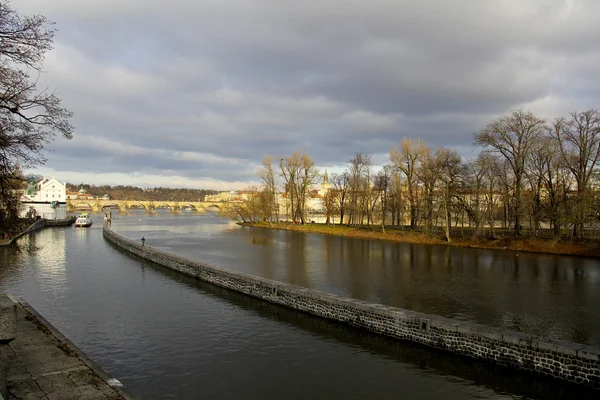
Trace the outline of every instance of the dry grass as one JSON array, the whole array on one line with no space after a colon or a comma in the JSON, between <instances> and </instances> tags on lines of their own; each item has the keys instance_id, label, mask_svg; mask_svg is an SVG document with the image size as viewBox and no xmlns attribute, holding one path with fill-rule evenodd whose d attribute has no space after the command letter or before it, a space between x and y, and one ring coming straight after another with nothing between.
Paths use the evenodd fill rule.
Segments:
<instances>
[{"instance_id":1,"label":"dry grass","mask_svg":"<svg viewBox=\"0 0 600 400\"><path fill-rule=\"evenodd\" d=\"M523 236L519 238L512 237L508 231L498 230L496 238L474 238L472 229L454 229L451 242L447 242L441 233L429 234L396 227L385 227L385 234L379 226L331 226L323 224L292 225L288 224L247 223L241 225L302 232L327 234L348 237L392 241L397 242L423 244L436 244L462 247L510 250L527 252L595 257L600 257L600 241L591 239L583 242L575 242L567 240L556 240Z\"/></svg>"}]
</instances>

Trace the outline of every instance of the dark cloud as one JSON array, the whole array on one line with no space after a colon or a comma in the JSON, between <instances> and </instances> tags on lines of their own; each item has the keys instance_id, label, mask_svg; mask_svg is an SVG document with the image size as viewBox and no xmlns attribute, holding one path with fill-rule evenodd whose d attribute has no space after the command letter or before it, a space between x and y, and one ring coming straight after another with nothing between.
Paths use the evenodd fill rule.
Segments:
<instances>
[{"instance_id":1,"label":"dark cloud","mask_svg":"<svg viewBox=\"0 0 600 400\"><path fill-rule=\"evenodd\" d=\"M384 0L367 2L352 0L286 2L263 0L201 1L172 0L168 6L160 2L137 1L21 0L17 8L24 14L44 14L57 23L56 47L47 58L41 82L57 89L67 107L75 112L76 137L70 142L55 142L46 168L71 176L76 172L87 179L129 180L133 183L211 184L216 187L237 186L255 179L255 168L267 153L276 157L298 150L307 152L323 167L341 166L356 152L372 154L375 162L383 164L391 147L405 136L422 137L432 146L450 146L469 156L472 152L472 136L488 121L521 106L549 118L565 115L570 111L599 107L600 54L595 43L600 31L595 20L600 4L593 0L564 0L416 1Z\"/></svg>"}]
</instances>

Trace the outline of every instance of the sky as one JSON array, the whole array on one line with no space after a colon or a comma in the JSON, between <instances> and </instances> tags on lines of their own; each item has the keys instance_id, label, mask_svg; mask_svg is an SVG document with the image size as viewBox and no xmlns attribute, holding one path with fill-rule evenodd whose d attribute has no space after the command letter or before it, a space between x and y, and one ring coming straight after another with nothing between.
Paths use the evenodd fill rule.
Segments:
<instances>
[{"instance_id":1,"label":"sky","mask_svg":"<svg viewBox=\"0 0 600 400\"><path fill-rule=\"evenodd\" d=\"M550 120L577 111L600 108L600 23L600 0L299 0L17 0L11 5L24 15L42 14L57 24L54 49L47 54L38 85L55 91L74 115L75 134L72 140L58 139L47 146L47 164L33 172L74 183L176 187L224 190L243 189L258 182L256 172L265 155L278 159L299 151L311 156L321 171L341 171L358 151L370 155L375 166L389 163L389 151L405 137L422 138L431 147L451 147L467 159L479 153L472 136L491 121L520 108Z\"/></svg>"}]
</instances>

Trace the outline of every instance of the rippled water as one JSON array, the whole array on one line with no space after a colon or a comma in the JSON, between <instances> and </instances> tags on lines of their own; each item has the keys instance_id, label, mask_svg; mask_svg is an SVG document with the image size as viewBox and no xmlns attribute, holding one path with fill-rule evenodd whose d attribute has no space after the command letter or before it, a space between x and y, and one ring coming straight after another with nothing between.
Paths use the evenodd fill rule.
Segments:
<instances>
[{"instance_id":1,"label":"rippled water","mask_svg":"<svg viewBox=\"0 0 600 400\"><path fill-rule=\"evenodd\" d=\"M319 290L383 304L559 339L600 346L600 260L588 258L411 244L252 228L240 228L228 220L205 216L163 214L157 217L140 213L131 217L116 218L112 228L125 236L138 240L145 235L147 245L219 266Z\"/></svg>"},{"instance_id":2,"label":"rippled water","mask_svg":"<svg viewBox=\"0 0 600 400\"><path fill-rule=\"evenodd\" d=\"M58 228L47 229L25 238L19 248L0 248L0 291L22 296L84 351L143 399L248 398L280 399L333 398L366 399L407 398L416 399L593 398L597 393L582 392L557 383L474 362L412 345L390 340L275 306L204 284L124 254L103 240L99 217L95 216L95 223L90 229ZM250 247L265 245L252 243L252 237L242 238L243 233L222 220L206 216L196 220L189 216L184 221L200 221L205 235L190 239L184 234L178 235L213 254L217 254L215 235L235 234ZM149 230L138 232L128 229L133 238L145 233L149 243L159 237ZM121 217L121 225L138 223L146 216ZM245 250L234 246L222 253L242 263L243 259L228 253ZM147 225L156 226L169 220L160 216ZM172 232L167 225L163 232Z\"/></svg>"}]
</instances>

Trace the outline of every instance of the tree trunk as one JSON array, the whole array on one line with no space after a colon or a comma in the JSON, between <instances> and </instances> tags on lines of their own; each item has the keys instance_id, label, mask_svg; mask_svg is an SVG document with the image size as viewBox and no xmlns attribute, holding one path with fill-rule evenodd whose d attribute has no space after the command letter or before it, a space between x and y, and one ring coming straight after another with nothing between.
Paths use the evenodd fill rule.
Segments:
<instances>
[{"instance_id":1,"label":"tree trunk","mask_svg":"<svg viewBox=\"0 0 600 400\"><path fill-rule=\"evenodd\" d=\"M521 178L520 174L516 174L515 181L515 191L514 222L514 235L518 237L521 235Z\"/></svg>"}]
</instances>

